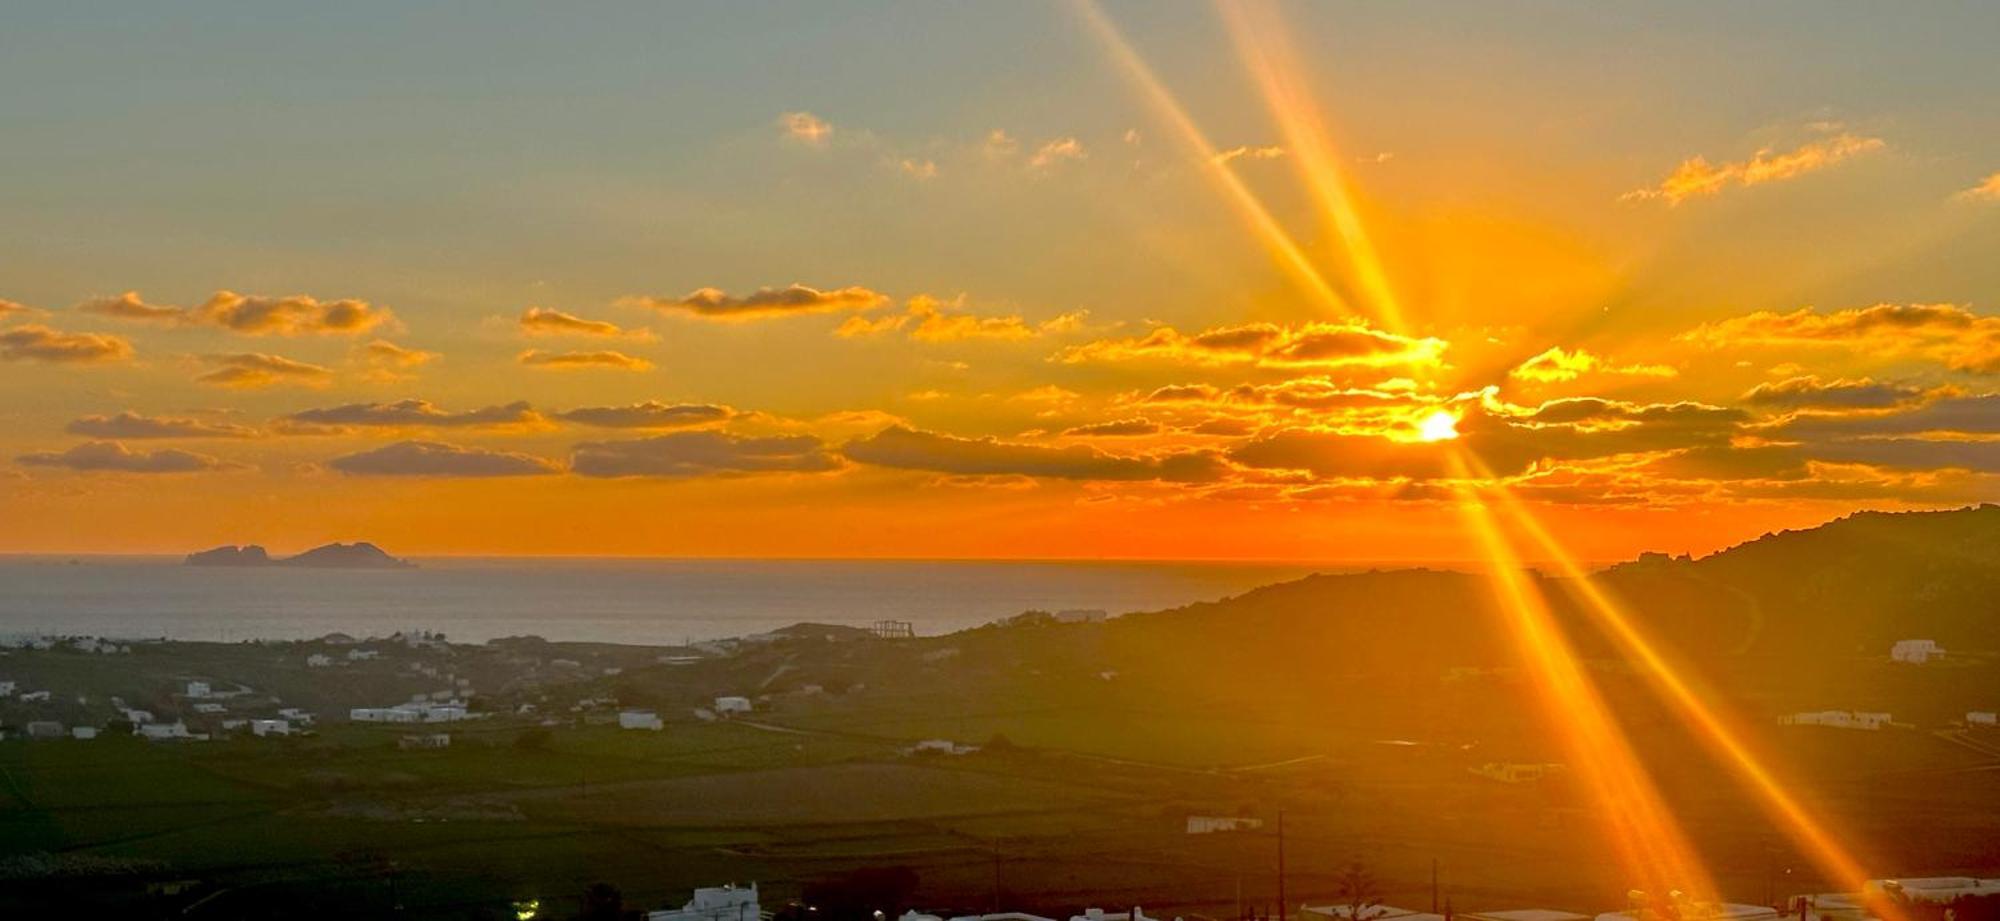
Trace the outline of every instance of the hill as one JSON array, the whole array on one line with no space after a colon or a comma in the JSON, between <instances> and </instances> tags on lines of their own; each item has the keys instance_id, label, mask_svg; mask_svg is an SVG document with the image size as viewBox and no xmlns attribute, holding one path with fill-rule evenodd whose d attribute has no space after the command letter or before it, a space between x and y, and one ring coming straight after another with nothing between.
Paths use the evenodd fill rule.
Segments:
<instances>
[{"instance_id":1,"label":"hill","mask_svg":"<svg viewBox=\"0 0 2000 921\"><path fill-rule=\"evenodd\" d=\"M357 542L350 544L333 543L317 547L292 557L272 559L263 547L256 545L224 546L189 554L184 561L185 566L230 566L249 567L272 566L307 568L394 569L414 568L414 564L391 556L372 543Z\"/></svg>"}]
</instances>

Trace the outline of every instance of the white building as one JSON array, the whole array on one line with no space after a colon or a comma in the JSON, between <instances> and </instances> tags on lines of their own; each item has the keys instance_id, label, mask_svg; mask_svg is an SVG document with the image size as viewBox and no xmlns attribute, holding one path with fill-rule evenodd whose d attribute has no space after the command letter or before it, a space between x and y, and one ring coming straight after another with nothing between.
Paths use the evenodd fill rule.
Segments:
<instances>
[{"instance_id":1,"label":"white building","mask_svg":"<svg viewBox=\"0 0 2000 921\"><path fill-rule=\"evenodd\" d=\"M47 690L38 690L24 693L20 695L20 700L24 702L44 702L50 700L51 696L51 692Z\"/></svg>"},{"instance_id":2,"label":"white building","mask_svg":"<svg viewBox=\"0 0 2000 921\"><path fill-rule=\"evenodd\" d=\"M331 657L324 654L315 653L308 656L306 660L307 667L313 668L331 667L336 661Z\"/></svg>"},{"instance_id":3,"label":"white building","mask_svg":"<svg viewBox=\"0 0 2000 921\"><path fill-rule=\"evenodd\" d=\"M249 724L252 734L256 736L279 735L291 735L291 727L288 721L280 719L252 719Z\"/></svg>"},{"instance_id":4,"label":"white building","mask_svg":"<svg viewBox=\"0 0 2000 921\"><path fill-rule=\"evenodd\" d=\"M193 710L198 713L205 714L225 713L227 709L224 705L217 703L199 703L192 706Z\"/></svg>"},{"instance_id":5,"label":"white building","mask_svg":"<svg viewBox=\"0 0 2000 921\"><path fill-rule=\"evenodd\" d=\"M715 698L713 710L717 715L726 716L751 713L753 709L751 701L747 697L737 696L724 696Z\"/></svg>"},{"instance_id":6,"label":"white building","mask_svg":"<svg viewBox=\"0 0 2000 921\"><path fill-rule=\"evenodd\" d=\"M189 680L186 685L185 696L189 698L204 698L210 695L211 687L208 682Z\"/></svg>"},{"instance_id":7,"label":"white building","mask_svg":"<svg viewBox=\"0 0 2000 921\"><path fill-rule=\"evenodd\" d=\"M1191 835L1221 833L1258 829L1263 826L1262 820L1256 818L1227 816L1189 815L1186 820L1186 833Z\"/></svg>"},{"instance_id":8,"label":"white building","mask_svg":"<svg viewBox=\"0 0 2000 921\"><path fill-rule=\"evenodd\" d=\"M1993 711L1973 711L1967 713L1965 719L1969 725L1986 726L2000 725L2000 715Z\"/></svg>"},{"instance_id":9,"label":"white building","mask_svg":"<svg viewBox=\"0 0 2000 921\"><path fill-rule=\"evenodd\" d=\"M432 750L448 748L451 743L451 736L447 733L431 733L419 735L408 735L400 737L398 741L398 748L402 750Z\"/></svg>"},{"instance_id":10,"label":"white building","mask_svg":"<svg viewBox=\"0 0 2000 921\"><path fill-rule=\"evenodd\" d=\"M313 714L300 708L294 707L289 707L278 710L279 717L296 723L309 724L313 722L314 718Z\"/></svg>"},{"instance_id":11,"label":"white building","mask_svg":"<svg viewBox=\"0 0 2000 921\"><path fill-rule=\"evenodd\" d=\"M646 921L760 921L760 909L757 885L753 883L747 888L738 888L733 885L695 889L691 900L679 909L668 909L647 912Z\"/></svg>"},{"instance_id":12,"label":"white building","mask_svg":"<svg viewBox=\"0 0 2000 921\"><path fill-rule=\"evenodd\" d=\"M377 659L379 655L378 651L363 649L352 649L347 654L347 658L351 661L364 661Z\"/></svg>"},{"instance_id":13,"label":"white building","mask_svg":"<svg viewBox=\"0 0 2000 921\"><path fill-rule=\"evenodd\" d=\"M414 723L424 721L424 712L408 707L390 707L386 708L351 708L349 720L357 722Z\"/></svg>"},{"instance_id":14,"label":"white building","mask_svg":"<svg viewBox=\"0 0 2000 921\"><path fill-rule=\"evenodd\" d=\"M663 729L663 720L652 710L626 710L619 714L618 721L621 729L634 730L647 730L658 731Z\"/></svg>"},{"instance_id":15,"label":"white building","mask_svg":"<svg viewBox=\"0 0 2000 921\"><path fill-rule=\"evenodd\" d=\"M1301 912L1307 917L1331 918L1340 921L1446 921L1443 915L1384 905L1371 905L1363 907L1357 914L1351 905L1346 904L1304 905Z\"/></svg>"},{"instance_id":16,"label":"white building","mask_svg":"<svg viewBox=\"0 0 2000 921\"><path fill-rule=\"evenodd\" d=\"M0 698L11 697L16 692L17 684L15 680L5 680L0 682Z\"/></svg>"},{"instance_id":17,"label":"white building","mask_svg":"<svg viewBox=\"0 0 2000 921\"><path fill-rule=\"evenodd\" d=\"M208 740L207 734L190 733L183 721L169 724L161 723L149 723L138 726L135 734L150 741L173 740Z\"/></svg>"},{"instance_id":18,"label":"white building","mask_svg":"<svg viewBox=\"0 0 2000 921\"><path fill-rule=\"evenodd\" d=\"M148 711L127 708L122 710L122 714L127 721L137 725L152 723L155 715Z\"/></svg>"},{"instance_id":19,"label":"white building","mask_svg":"<svg viewBox=\"0 0 2000 921\"><path fill-rule=\"evenodd\" d=\"M1872 731L1880 730L1893 722L1889 713L1828 710L1797 713L1779 717L1779 725L1814 726Z\"/></svg>"},{"instance_id":20,"label":"white building","mask_svg":"<svg viewBox=\"0 0 2000 921\"><path fill-rule=\"evenodd\" d=\"M29 738L36 739L49 739L62 738L68 735L66 727L62 723L55 721L31 721L26 724L26 731Z\"/></svg>"},{"instance_id":21,"label":"white building","mask_svg":"<svg viewBox=\"0 0 2000 921\"><path fill-rule=\"evenodd\" d=\"M80 726L75 726L70 730L72 738L78 740L91 740L97 737L98 731L96 727Z\"/></svg>"},{"instance_id":22,"label":"white building","mask_svg":"<svg viewBox=\"0 0 2000 921\"><path fill-rule=\"evenodd\" d=\"M1907 639L1895 642L1892 646L1890 654L1893 661L1906 664L1921 665L1927 663L1931 658L1942 657L1945 651L1932 639Z\"/></svg>"}]
</instances>

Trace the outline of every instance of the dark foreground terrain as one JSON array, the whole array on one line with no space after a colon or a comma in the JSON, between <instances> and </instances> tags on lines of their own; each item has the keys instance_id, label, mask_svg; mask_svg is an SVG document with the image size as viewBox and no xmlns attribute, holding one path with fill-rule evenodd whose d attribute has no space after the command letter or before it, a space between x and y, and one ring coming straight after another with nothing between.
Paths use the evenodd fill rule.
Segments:
<instances>
[{"instance_id":1,"label":"dark foreground terrain","mask_svg":"<svg viewBox=\"0 0 2000 921\"><path fill-rule=\"evenodd\" d=\"M1434 860L1441 894L1459 911L1538 906L1593 912L1620 906L1626 885L1598 842L1595 809L1555 767L1536 780L1506 769L1563 761L1482 578L1410 571L1315 577L1185 609L1071 624L1043 614L939 638L889 639L846 628L809 626L700 648L552 644L526 637L470 647L427 636L238 644L53 642L0 655L0 680L17 684L0 708L0 916L257 917L513 917L515 902L538 898L558 918L596 881L618 885L628 907L679 904L693 886L760 880L766 909L874 870L884 908L1019 909L1064 916L1090 905L1222 918L1276 907L1277 814L1283 810L1289 901L1328 900L1350 861L1366 863L1388 903L1428 909ZM1816 811L1885 875L2000 873L2000 732L1967 716L2000 708L2000 506L1948 513L1856 516L1810 531L1775 535L1700 561L1645 558L1600 577ZM1561 580L1540 581L1559 617L1730 899L1757 903L1825 887L1735 782L1650 698L1647 679L1597 638ZM463 703L470 719L425 724L353 722L351 708L387 708L419 696L440 707ZM1891 714L1879 730L1778 725L1783 714L1824 709ZM133 736L133 710L211 739L149 742ZM1890 661L1892 643L1929 638L1946 652L1921 665ZM1257 818L1262 828L1189 835L1189 816ZM254 736L244 721L289 710L288 735ZM26 738L54 723L99 729L97 739ZM618 713L643 708L659 716L661 729L619 729ZM717 713L720 696L745 697L750 713ZM442 733L448 748L404 747Z\"/></svg>"}]
</instances>

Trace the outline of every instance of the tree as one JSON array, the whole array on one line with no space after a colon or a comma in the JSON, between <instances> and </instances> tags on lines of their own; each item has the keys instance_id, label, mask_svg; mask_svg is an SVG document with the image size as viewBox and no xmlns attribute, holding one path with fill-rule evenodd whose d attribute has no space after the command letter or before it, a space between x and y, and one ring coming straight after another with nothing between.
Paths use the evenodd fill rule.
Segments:
<instances>
[{"instance_id":1,"label":"tree","mask_svg":"<svg viewBox=\"0 0 2000 921\"><path fill-rule=\"evenodd\" d=\"M1379 886L1372 872L1359 859L1348 863L1337 875L1337 883L1340 902L1346 909L1349 921L1365 921L1370 909L1380 904Z\"/></svg>"}]
</instances>

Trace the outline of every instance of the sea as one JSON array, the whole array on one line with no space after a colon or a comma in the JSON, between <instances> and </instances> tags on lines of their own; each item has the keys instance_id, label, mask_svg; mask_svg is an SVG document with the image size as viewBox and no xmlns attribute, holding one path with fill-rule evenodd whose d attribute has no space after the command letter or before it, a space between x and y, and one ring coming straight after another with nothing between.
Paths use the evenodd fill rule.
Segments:
<instances>
[{"instance_id":1,"label":"sea","mask_svg":"<svg viewBox=\"0 0 2000 921\"><path fill-rule=\"evenodd\" d=\"M551 640L670 645L755 634L806 621L865 627L882 620L908 621L917 635L936 635L971 628L1030 610L1096 609L1115 615L1213 600L1309 574L1362 568L1250 563L1162 562L417 558L414 570L188 567L177 557L13 557L0 557L0 636L83 635L111 638L223 641L312 638L336 631L365 637L423 629L460 643L531 634Z\"/></svg>"}]
</instances>

